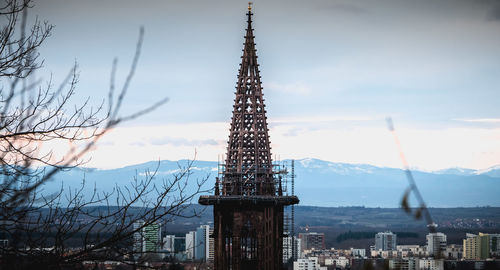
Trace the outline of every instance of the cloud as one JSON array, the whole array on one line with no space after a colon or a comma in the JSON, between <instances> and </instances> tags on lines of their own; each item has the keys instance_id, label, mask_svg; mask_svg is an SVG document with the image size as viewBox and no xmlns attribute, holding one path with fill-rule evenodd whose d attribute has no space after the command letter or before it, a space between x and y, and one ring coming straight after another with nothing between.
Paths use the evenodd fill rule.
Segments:
<instances>
[{"instance_id":1,"label":"cloud","mask_svg":"<svg viewBox=\"0 0 500 270\"><path fill-rule=\"evenodd\" d=\"M227 130L230 123L224 122L199 122L195 123L173 124L152 126L148 125L140 126L119 127L112 130L100 140L95 150L88 153L86 158L90 158L89 163L85 166L104 169L115 168L161 159L176 160L186 159L207 160L217 160L217 154L221 154L225 152L226 140L228 135ZM114 144L109 144L110 140Z\"/></svg>"},{"instance_id":2,"label":"cloud","mask_svg":"<svg viewBox=\"0 0 500 270\"><path fill-rule=\"evenodd\" d=\"M288 117L274 118L269 120L269 123L273 125L296 124L314 124L321 123L342 122L354 122L371 121L377 119L377 117L369 116L358 116L352 115L354 116L344 115L308 115L310 116L292 117Z\"/></svg>"},{"instance_id":3,"label":"cloud","mask_svg":"<svg viewBox=\"0 0 500 270\"><path fill-rule=\"evenodd\" d=\"M271 125L270 132L273 154L280 155L282 159L312 157L336 162L361 163L390 167L399 167L400 163L392 136L384 125L383 117L369 116L314 116L283 118L274 119L281 124ZM161 159L175 160L191 158L194 152L196 160L215 160L226 152L226 142L229 122L205 122L157 126L148 126L113 129L105 139L115 143L100 146L89 155L93 157L86 166L100 168L113 168ZM397 132L410 165L427 170L436 170L452 167L480 169L497 165L500 158L500 128L481 128L476 126L456 128L416 128L400 127ZM495 118L459 119L457 120L473 122L500 123L500 119ZM142 141L143 145L133 144Z\"/></svg>"},{"instance_id":4,"label":"cloud","mask_svg":"<svg viewBox=\"0 0 500 270\"><path fill-rule=\"evenodd\" d=\"M285 126L278 126L270 131L273 144L273 153L279 153L282 158L302 158L308 156L330 161L352 163L363 163L380 166L393 167L401 167L401 162L393 138L386 128L370 128L362 126L345 129L334 126L320 130L302 130L294 136L286 136L291 127ZM401 127L397 133L410 166L431 170L454 167L480 169L498 164L500 156L500 129L466 128L433 129L411 128Z\"/></svg>"},{"instance_id":5,"label":"cloud","mask_svg":"<svg viewBox=\"0 0 500 270\"><path fill-rule=\"evenodd\" d=\"M304 130L301 128L292 128L288 130L283 134L283 136L287 136L287 137L289 136L294 137L292 136L297 136Z\"/></svg>"},{"instance_id":6,"label":"cloud","mask_svg":"<svg viewBox=\"0 0 500 270\"><path fill-rule=\"evenodd\" d=\"M452 119L455 121L469 122L474 123L500 123L500 118L477 118L475 119Z\"/></svg>"},{"instance_id":7,"label":"cloud","mask_svg":"<svg viewBox=\"0 0 500 270\"><path fill-rule=\"evenodd\" d=\"M160 137L162 138L151 138L149 142L153 145L163 145L184 146L205 146L210 145L214 146L219 144L216 140L212 139L196 140L191 140L184 138Z\"/></svg>"},{"instance_id":8,"label":"cloud","mask_svg":"<svg viewBox=\"0 0 500 270\"><path fill-rule=\"evenodd\" d=\"M291 83L282 83L272 82L264 84L265 88L269 89L271 91L275 91L285 93L300 95L308 95L312 92L312 88L307 84L301 81L297 82Z\"/></svg>"},{"instance_id":9,"label":"cloud","mask_svg":"<svg viewBox=\"0 0 500 270\"><path fill-rule=\"evenodd\" d=\"M114 142L112 141L108 141L104 142L99 142L99 145L104 146L113 146L114 144Z\"/></svg>"},{"instance_id":10,"label":"cloud","mask_svg":"<svg viewBox=\"0 0 500 270\"><path fill-rule=\"evenodd\" d=\"M129 144L132 146L138 146L141 147L146 145L142 142L133 142Z\"/></svg>"}]
</instances>

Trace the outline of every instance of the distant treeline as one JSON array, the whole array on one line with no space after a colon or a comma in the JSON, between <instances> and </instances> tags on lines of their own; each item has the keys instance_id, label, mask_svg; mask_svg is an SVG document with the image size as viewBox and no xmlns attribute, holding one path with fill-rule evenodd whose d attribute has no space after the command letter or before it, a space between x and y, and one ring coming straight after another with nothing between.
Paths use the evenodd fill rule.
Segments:
<instances>
[{"instance_id":1,"label":"distant treeline","mask_svg":"<svg viewBox=\"0 0 500 270\"><path fill-rule=\"evenodd\" d=\"M357 240L362 239L366 239L375 238L376 233L378 232L355 232L350 231L341 234L336 237L337 244L338 243L351 239ZM418 233L410 232L395 232L398 238L418 238L419 234Z\"/></svg>"}]
</instances>

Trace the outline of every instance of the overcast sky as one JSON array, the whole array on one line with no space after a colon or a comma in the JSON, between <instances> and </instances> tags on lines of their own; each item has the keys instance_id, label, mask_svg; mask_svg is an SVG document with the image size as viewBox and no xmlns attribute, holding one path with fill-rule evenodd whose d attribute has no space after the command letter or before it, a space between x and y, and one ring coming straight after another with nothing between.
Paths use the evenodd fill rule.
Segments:
<instances>
[{"instance_id":1,"label":"overcast sky","mask_svg":"<svg viewBox=\"0 0 500 270\"><path fill-rule=\"evenodd\" d=\"M483 169L500 163L500 3L496 1L433 1L292 0L254 1L254 28L267 108L273 154L283 159L313 157L337 162L364 163L382 166L401 167L392 137L386 128L385 117L392 116L410 166L428 170L456 167ZM47 78L51 72L55 82L62 80L76 59L80 72L77 101L88 96L98 105L106 96L113 57L119 57L118 79L123 81L131 62L140 26L145 28L144 42L138 67L123 109L124 114L140 109L164 97L171 98L166 105L144 117L127 123L109 134L92 154L88 167L111 168L152 160L192 158L196 148L198 160L214 160L225 151L237 75L246 23L246 1L222 0L131 1L127 0L45 0L37 2L30 15L56 25L53 33L41 50L46 67L36 75Z\"/></svg>"}]
</instances>

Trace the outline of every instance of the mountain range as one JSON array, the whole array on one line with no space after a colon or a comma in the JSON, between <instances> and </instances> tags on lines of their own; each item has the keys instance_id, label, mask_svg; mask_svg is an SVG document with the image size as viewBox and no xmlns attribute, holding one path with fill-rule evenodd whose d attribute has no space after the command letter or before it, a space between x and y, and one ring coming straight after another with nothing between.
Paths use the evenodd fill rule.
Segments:
<instances>
[{"instance_id":1,"label":"mountain range","mask_svg":"<svg viewBox=\"0 0 500 270\"><path fill-rule=\"evenodd\" d=\"M404 170L361 164L336 163L317 159L308 159L295 160L295 194L299 197L301 205L326 206L399 207L401 199L409 185ZM500 165L484 170L477 170L454 168L432 172L427 172L416 170L412 171L416 183L429 207L464 207L487 206L500 206ZM52 180L44 185L43 193L54 193L62 187L66 190L78 188L85 178L84 196L90 196L95 187L99 192L110 191L117 186L129 186L135 177L140 180L147 171L156 171L155 182L170 178L188 164L188 160L171 161L163 160L162 161L150 162L114 169L107 170L86 168L76 168L61 172ZM192 191L197 179L209 178L204 187L208 189L213 187L217 173L217 161L194 161L191 168L188 191ZM291 172L291 160L285 160L281 162L288 165L288 171ZM418 207L415 202L410 195L410 207ZM290 187L290 173L287 178ZM292 192L289 186L288 193Z\"/></svg>"}]
</instances>

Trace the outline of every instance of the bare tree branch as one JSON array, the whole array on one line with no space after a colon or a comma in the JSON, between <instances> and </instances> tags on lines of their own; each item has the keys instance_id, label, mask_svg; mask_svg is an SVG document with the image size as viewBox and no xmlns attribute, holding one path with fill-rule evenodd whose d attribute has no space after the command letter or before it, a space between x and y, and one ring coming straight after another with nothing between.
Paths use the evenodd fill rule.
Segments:
<instances>
[{"instance_id":1,"label":"bare tree branch","mask_svg":"<svg viewBox=\"0 0 500 270\"><path fill-rule=\"evenodd\" d=\"M58 173L85 164L85 156L108 131L122 122L131 120L150 112L167 102L167 97L135 112L123 115L121 109L138 64L145 31L141 26L131 67L123 84L116 96L116 80L117 58L112 63L107 105L105 101L93 108L89 99L77 105L71 104L78 81L78 67L76 62L58 88L53 89L52 79L43 87L39 79L28 83L34 71L44 66L38 49L51 34L53 26L37 19L29 28L28 23L28 11L32 6L32 0L8 0L0 6L0 16L7 22L0 29L0 239L9 239L9 246L0 246L0 268L4 269L60 269L78 266L85 260L119 260L128 262L135 255L134 250L130 248L133 235L146 227L159 222L169 222L178 217L193 217L199 215L197 211L187 212L187 208L198 193L206 192L203 188L208 177L198 180L194 185L190 179L193 161L180 168L179 173L168 179L159 179L157 175L160 163L154 170L146 172L144 176L137 175L128 185L116 185L112 191L101 191L94 185L91 196L85 194L86 182L84 178L78 187L61 186L60 192L45 194L42 187ZM53 149L42 149L49 142L66 142L71 146L61 158ZM70 241L79 241L80 249L70 248ZM132 225L139 221L143 223L137 228ZM133 262L142 265L144 261Z\"/></svg>"}]
</instances>

